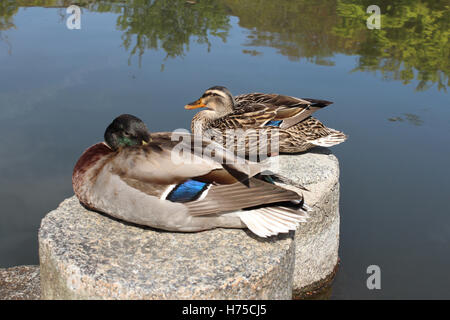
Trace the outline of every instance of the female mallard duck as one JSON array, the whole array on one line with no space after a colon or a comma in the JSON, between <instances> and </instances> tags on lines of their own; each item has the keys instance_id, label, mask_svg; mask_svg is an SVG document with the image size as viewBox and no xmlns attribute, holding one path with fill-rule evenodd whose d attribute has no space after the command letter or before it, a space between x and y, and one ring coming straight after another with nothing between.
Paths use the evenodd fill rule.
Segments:
<instances>
[{"instance_id":1,"label":"female mallard duck","mask_svg":"<svg viewBox=\"0 0 450 320\"><path fill-rule=\"evenodd\" d=\"M307 214L302 195L274 184L271 178L260 174L262 166L256 163L230 161L231 153L215 143L216 155L223 151L224 160L223 164L210 157L199 155L192 146L199 137L186 133L181 141L172 141L171 133L149 133L144 123L139 119L131 115L121 115L108 126L105 133L105 142L97 143L86 150L75 165L72 178L74 191L81 203L90 208L129 222L145 225L165 230L191 232L221 227L230 228L242 228L247 227L258 236L265 237L296 229L299 223L306 220ZM190 161L177 159L172 155L181 146L190 153Z\"/></svg>"},{"instance_id":2,"label":"female mallard duck","mask_svg":"<svg viewBox=\"0 0 450 320\"><path fill-rule=\"evenodd\" d=\"M194 116L191 123L191 131L197 134L201 134L211 128L214 135L219 134L225 135L225 131L232 129L243 129L258 133L260 131L272 135L276 134L279 142L279 152L291 153L302 152L316 146L330 147L346 140L346 135L339 131L326 127L318 120L310 116L314 112L332 103L324 100L310 99L303 99L282 95L258 93L244 94L233 97L227 88L220 86L214 86L205 91L201 98L185 106L186 109L207 108ZM252 149L246 144L246 153ZM249 144L248 139L244 143Z\"/></svg>"}]
</instances>

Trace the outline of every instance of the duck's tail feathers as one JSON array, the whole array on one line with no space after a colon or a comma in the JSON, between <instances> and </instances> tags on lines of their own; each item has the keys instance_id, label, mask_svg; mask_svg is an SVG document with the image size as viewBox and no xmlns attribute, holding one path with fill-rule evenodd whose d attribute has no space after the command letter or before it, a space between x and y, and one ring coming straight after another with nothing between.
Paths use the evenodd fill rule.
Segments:
<instances>
[{"instance_id":1,"label":"duck's tail feathers","mask_svg":"<svg viewBox=\"0 0 450 320\"><path fill-rule=\"evenodd\" d=\"M264 238L296 230L300 223L306 222L309 217L307 208L302 201L295 209L285 206L264 207L246 211L236 212L242 221L248 228L251 231L260 237Z\"/></svg>"},{"instance_id":2,"label":"duck's tail feathers","mask_svg":"<svg viewBox=\"0 0 450 320\"><path fill-rule=\"evenodd\" d=\"M329 129L329 134L327 135L313 140L309 140L308 142L314 145L324 147L330 147L339 144L347 140L347 135L339 131L333 129Z\"/></svg>"},{"instance_id":3,"label":"duck's tail feathers","mask_svg":"<svg viewBox=\"0 0 450 320\"><path fill-rule=\"evenodd\" d=\"M314 99L310 98L302 98L302 99L307 101L311 103L311 106L321 108L323 108L331 104L333 104L333 102L325 100Z\"/></svg>"}]
</instances>

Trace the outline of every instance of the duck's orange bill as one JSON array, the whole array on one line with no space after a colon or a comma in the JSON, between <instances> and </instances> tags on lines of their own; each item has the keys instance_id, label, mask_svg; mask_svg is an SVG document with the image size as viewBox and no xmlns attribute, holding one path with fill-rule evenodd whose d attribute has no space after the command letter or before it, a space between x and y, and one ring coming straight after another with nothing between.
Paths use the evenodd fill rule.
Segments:
<instances>
[{"instance_id":1,"label":"duck's orange bill","mask_svg":"<svg viewBox=\"0 0 450 320\"><path fill-rule=\"evenodd\" d=\"M194 102L190 103L186 105L185 104L185 109L192 110L190 109L195 109L199 108L206 107L206 104L203 103L202 99L199 99Z\"/></svg>"}]
</instances>

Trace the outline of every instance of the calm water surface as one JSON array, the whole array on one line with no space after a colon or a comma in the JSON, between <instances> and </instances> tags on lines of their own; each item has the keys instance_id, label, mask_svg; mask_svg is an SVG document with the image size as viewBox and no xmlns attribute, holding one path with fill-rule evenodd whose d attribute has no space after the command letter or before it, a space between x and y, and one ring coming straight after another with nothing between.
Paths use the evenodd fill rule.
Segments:
<instances>
[{"instance_id":1,"label":"calm water surface","mask_svg":"<svg viewBox=\"0 0 450 320\"><path fill-rule=\"evenodd\" d=\"M197 1L194 5L183 1L130 0L126 1L77 1L82 7L81 30L67 30L65 9L72 1L42 0L0 1L0 204L0 267L38 263L37 229L43 216L72 194L71 175L73 165L84 149L102 139L105 128L116 115L127 112L143 118L153 132L188 127L193 113L182 108L212 85L225 85L235 94L257 91L326 99L336 103L316 114L326 125L346 132L350 137L347 142L332 149L340 160L341 174L341 216L340 269L331 293L331 298L450 298L450 198L450 101L448 92L450 68L450 3L446 1L376 1L383 13L381 30L366 29L366 9L373 1L331 0L327 1L247 0ZM371 290L366 288L367 266L380 265L382 273L382 290Z\"/></svg>"}]
</instances>

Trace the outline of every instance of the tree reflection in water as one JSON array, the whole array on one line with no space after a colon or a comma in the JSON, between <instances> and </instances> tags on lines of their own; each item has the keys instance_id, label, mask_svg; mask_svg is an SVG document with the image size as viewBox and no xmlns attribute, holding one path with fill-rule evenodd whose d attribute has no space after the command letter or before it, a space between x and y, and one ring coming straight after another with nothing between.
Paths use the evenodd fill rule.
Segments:
<instances>
[{"instance_id":1,"label":"tree reflection in water","mask_svg":"<svg viewBox=\"0 0 450 320\"><path fill-rule=\"evenodd\" d=\"M194 2L183 0L113 0L107 1L79 0L77 4L92 12L109 12L117 14L116 28L122 32L122 45L130 54L129 62L133 56L138 56L141 65L141 58L146 50L164 50L167 59L183 56L188 51L191 42L206 44L211 49L210 35L226 41L231 27L229 17L238 16L240 26L249 30L244 47L270 47L278 49L279 53L294 61L306 59L312 63L328 66L336 64L333 58L336 54L358 55L358 63L352 71L378 72L386 79L402 81L405 85L414 80L419 81L416 90L426 90L435 83L440 91L450 86L450 5L447 0L402 0L394 2L381 0L376 3L382 9L381 30L369 30L366 26L366 8L372 4L372 0L319 0L315 1L265 0L199 0ZM75 2L64 0L4 0L0 2L0 38L7 39L1 32L14 28L13 18L19 7L35 6L64 8ZM256 56L262 54L253 48L241 50L245 54Z\"/></svg>"}]
</instances>

